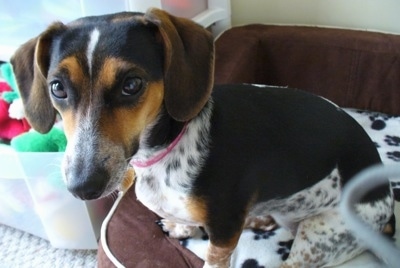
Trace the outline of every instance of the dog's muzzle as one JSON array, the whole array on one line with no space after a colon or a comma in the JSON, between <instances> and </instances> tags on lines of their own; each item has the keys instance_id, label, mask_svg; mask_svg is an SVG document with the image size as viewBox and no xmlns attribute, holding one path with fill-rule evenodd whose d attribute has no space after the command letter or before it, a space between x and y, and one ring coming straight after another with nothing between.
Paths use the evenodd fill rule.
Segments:
<instances>
[{"instance_id":1,"label":"dog's muzzle","mask_svg":"<svg viewBox=\"0 0 400 268\"><path fill-rule=\"evenodd\" d=\"M108 182L109 177L105 169L100 168L95 171L89 175L85 176L77 175L67 181L67 188L74 196L83 200L89 200L96 199L102 196L105 190L107 185L105 182Z\"/></svg>"},{"instance_id":2,"label":"dog's muzzle","mask_svg":"<svg viewBox=\"0 0 400 268\"><path fill-rule=\"evenodd\" d=\"M97 165L93 163L88 164L84 159L75 159L71 161L71 158L66 157L63 168L63 172L65 177L65 182L68 190L76 197L83 200L89 200L96 199L102 196L105 191L110 180L110 176L108 172L104 167Z\"/></svg>"}]
</instances>

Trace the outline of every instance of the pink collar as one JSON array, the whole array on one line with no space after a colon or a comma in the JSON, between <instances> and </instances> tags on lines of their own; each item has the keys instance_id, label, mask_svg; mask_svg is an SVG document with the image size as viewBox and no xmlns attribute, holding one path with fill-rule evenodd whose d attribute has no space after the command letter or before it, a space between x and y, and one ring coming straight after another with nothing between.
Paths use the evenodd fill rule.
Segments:
<instances>
[{"instance_id":1,"label":"pink collar","mask_svg":"<svg viewBox=\"0 0 400 268\"><path fill-rule=\"evenodd\" d=\"M143 160L133 159L130 162L131 165L136 167L143 168L148 167L156 163L161 160L169 153L170 153L179 142L183 136L187 129L188 122L186 122L183 127L180 133L179 134L171 144L166 148L151 158L147 160Z\"/></svg>"}]
</instances>

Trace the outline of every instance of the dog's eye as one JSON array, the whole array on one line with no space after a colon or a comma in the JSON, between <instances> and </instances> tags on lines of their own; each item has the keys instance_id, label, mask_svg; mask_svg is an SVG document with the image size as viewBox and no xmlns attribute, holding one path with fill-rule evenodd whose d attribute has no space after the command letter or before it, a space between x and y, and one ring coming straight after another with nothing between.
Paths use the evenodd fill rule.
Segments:
<instances>
[{"instance_id":1,"label":"dog's eye","mask_svg":"<svg viewBox=\"0 0 400 268\"><path fill-rule=\"evenodd\" d=\"M141 91L141 90L143 87L143 82L141 78L137 77L129 77L124 81L122 89L122 95L131 96L136 94Z\"/></svg>"},{"instance_id":2,"label":"dog's eye","mask_svg":"<svg viewBox=\"0 0 400 268\"><path fill-rule=\"evenodd\" d=\"M59 99L65 99L67 97L67 93L65 92L64 87L62 83L58 81L55 81L50 84L50 90L53 96Z\"/></svg>"}]
</instances>

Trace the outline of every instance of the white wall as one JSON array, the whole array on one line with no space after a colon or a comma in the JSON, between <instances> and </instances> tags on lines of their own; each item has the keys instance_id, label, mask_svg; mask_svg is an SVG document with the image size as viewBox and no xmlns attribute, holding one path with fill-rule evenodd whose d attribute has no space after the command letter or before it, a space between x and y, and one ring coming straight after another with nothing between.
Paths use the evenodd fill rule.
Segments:
<instances>
[{"instance_id":1,"label":"white wall","mask_svg":"<svg viewBox=\"0 0 400 268\"><path fill-rule=\"evenodd\" d=\"M232 10L232 21L233 25L241 25L251 23L282 24L309 25L314 25L345 28L380 31L400 34L400 0L231 0Z\"/></svg>"}]
</instances>

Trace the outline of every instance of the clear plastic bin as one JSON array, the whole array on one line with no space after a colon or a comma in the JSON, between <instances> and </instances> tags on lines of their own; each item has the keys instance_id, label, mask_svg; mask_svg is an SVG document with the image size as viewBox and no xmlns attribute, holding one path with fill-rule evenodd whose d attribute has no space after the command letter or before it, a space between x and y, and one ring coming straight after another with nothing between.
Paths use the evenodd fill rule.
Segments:
<instances>
[{"instance_id":1,"label":"clear plastic bin","mask_svg":"<svg viewBox=\"0 0 400 268\"><path fill-rule=\"evenodd\" d=\"M113 203L112 199L108 198L92 201L81 201L73 197L67 190L62 180L60 172L60 165L63 153L18 153L1 151L0 156L0 223L25 231L49 240L53 247L75 249L96 249L100 231L101 224Z\"/></svg>"},{"instance_id":2,"label":"clear plastic bin","mask_svg":"<svg viewBox=\"0 0 400 268\"><path fill-rule=\"evenodd\" d=\"M152 6L162 8L176 15L184 17L191 18L203 11L207 9L207 0L151 0L147 1L137 0L71 0L67 1L55 0L41 0L37 1L15 0L11 1L7 0L0 0L0 9L2 13L0 17L0 60L8 61L16 49L22 44L44 31L49 24L55 21L60 21L67 23L82 16L97 15L113 13L124 11L143 11Z\"/></svg>"},{"instance_id":3,"label":"clear plastic bin","mask_svg":"<svg viewBox=\"0 0 400 268\"><path fill-rule=\"evenodd\" d=\"M117 1L99 0L71 0L67 1L55 0L45 0L35 1L15 0L11 1L7 0L0 0L0 8L1 12L0 21L0 60L7 61L19 46L44 31L49 24L55 21L61 21L66 23L82 16L106 14L128 10L128 1L122 0Z\"/></svg>"}]
</instances>

